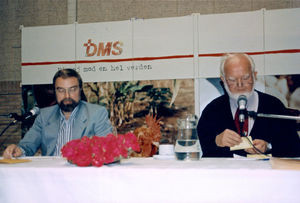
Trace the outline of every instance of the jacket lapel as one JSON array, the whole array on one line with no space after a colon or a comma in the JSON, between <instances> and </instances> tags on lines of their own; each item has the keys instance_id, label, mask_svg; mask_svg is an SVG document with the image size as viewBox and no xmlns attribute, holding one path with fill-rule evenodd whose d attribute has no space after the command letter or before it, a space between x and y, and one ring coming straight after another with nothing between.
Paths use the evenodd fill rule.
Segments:
<instances>
[{"instance_id":1,"label":"jacket lapel","mask_svg":"<svg viewBox=\"0 0 300 203\"><path fill-rule=\"evenodd\" d=\"M226 93L225 98L223 102L224 102L224 108L222 112L223 112L223 118L225 118L224 121L224 128L223 130L227 128L228 128L237 132L237 130L235 124L234 119L232 115L229 99L229 97Z\"/></svg>"},{"instance_id":2,"label":"jacket lapel","mask_svg":"<svg viewBox=\"0 0 300 203\"><path fill-rule=\"evenodd\" d=\"M88 119L87 118L87 111L84 107L84 105L81 101L79 105L78 104L78 108L79 108L76 116L75 119L73 126L72 133L72 139L78 139L85 135L86 131L86 124Z\"/></svg>"},{"instance_id":3,"label":"jacket lapel","mask_svg":"<svg viewBox=\"0 0 300 203\"><path fill-rule=\"evenodd\" d=\"M58 136L60 121L60 113L58 105L48 120L45 127L45 142L50 144L46 144L47 148L47 155L52 155L54 152Z\"/></svg>"}]
</instances>

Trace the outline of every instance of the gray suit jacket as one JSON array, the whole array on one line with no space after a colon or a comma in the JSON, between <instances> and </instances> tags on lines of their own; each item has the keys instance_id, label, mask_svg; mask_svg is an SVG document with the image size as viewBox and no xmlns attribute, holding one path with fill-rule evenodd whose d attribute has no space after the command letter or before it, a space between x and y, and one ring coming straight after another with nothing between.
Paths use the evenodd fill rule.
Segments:
<instances>
[{"instance_id":1,"label":"gray suit jacket","mask_svg":"<svg viewBox=\"0 0 300 203\"><path fill-rule=\"evenodd\" d=\"M58 105L54 105L54 106L43 108L40 113L35 120L34 124L29 131L25 134L24 138L20 141L19 145L25 152L27 156L33 156L41 146L42 156L51 156L54 154L60 125L60 109ZM112 127L110 122L108 116L107 110L103 107L95 104L91 104L83 101L81 101L78 106L78 111L74 123L72 131L72 139L78 139L84 136L88 136L90 137L94 135L101 136L106 136L107 134L112 132Z\"/></svg>"}]
</instances>

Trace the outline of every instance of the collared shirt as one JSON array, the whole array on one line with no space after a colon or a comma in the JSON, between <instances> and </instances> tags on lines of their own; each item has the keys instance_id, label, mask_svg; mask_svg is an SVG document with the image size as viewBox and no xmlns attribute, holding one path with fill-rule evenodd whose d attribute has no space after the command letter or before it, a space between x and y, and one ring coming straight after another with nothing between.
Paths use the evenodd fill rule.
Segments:
<instances>
[{"instance_id":1,"label":"collared shirt","mask_svg":"<svg viewBox=\"0 0 300 203\"><path fill-rule=\"evenodd\" d=\"M259 100L258 94L255 90L252 95L248 98L246 107L247 109L247 111L253 111L257 112ZM230 106L233 118L235 117L235 114L237 110L238 106L237 101L231 98L229 99L230 103ZM248 135L250 134L254 124L254 119L251 117L249 117L248 120Z\"/></svg>"},{"instance_id":2,"label":"collared shirt","mask_svg":"<svg viewBox=\"0 0 300 203\"><path fill-rule=\"evenodd\" d=\"M56 144L54 156L60 156L61 154L61 148L68 142L72 139L72 130L76 115L78 110L78 105L72 112L69 118L70 119L66 119L64 115L60 109L60 127Z\"/></svg>"}]
</instances>

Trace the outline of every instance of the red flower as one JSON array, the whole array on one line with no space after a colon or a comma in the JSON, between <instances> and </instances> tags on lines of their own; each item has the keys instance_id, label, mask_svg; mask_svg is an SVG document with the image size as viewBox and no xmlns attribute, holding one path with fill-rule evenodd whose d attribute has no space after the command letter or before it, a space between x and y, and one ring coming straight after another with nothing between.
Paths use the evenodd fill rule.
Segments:
<instances>
[{"instance_id":1,"label":"red flower","mask_svg":"<svg viewBox=\"0 0 300 203\"><path fill-rule=\"evenodd\" d=\"M128 133L126 134L125 135L125 145L127 148L131 148L134 151L138 151L136 152L140 151L140 145L139 145L137 137L132 133Z\"/></svg>"},{"instance_id":2,"label":"red flower","mask_svg":"<svg viewBox=\"0 0 300 203\"><path fill-rule=\"evenodd\" d=\"M105 137L94 136L90 138L85 136L80 139L73 140L64 145L61 150L63 157L66 157L68 161L79 166L89 166L91 165L99 167L104 164L108 164L120 159L121 157L128 158L128 150L140 151L140 149L138 141L135 135L131 133L124 134L126 135L119 134L117 135L109 134Z\"/></svg>"}]
</instances>

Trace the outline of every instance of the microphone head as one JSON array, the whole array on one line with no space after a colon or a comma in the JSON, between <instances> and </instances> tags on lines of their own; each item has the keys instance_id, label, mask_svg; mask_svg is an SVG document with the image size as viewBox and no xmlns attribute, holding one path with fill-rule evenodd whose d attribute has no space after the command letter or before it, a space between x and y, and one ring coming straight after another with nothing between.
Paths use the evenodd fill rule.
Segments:
<instances>
[{"instance_id":1,"label":"microphone head","mask_svg":"<svg viewBox=\"0 0 300 203\"><path fill-rule=\"evenodd\" d=\"M247 97L245 95L241 95L238 97L237 104L239 109L242 110L246 109L247 101Z\"/></svg>"},{"instance_id":2,"label":"microphone head","mask_svg":"<svg viewBox=\"0 0 300 203\"><path fill-rule=\"evenodd\" d=\"M35 107L31 109L30 112L32 115L32 116L37 115L40 113L40 109L37 107Z\"/></svg>"}]
</instances>

